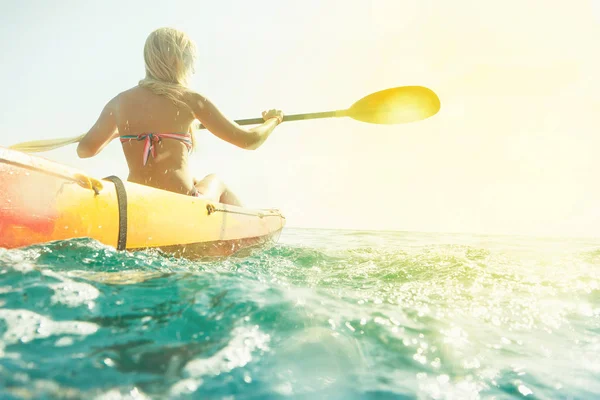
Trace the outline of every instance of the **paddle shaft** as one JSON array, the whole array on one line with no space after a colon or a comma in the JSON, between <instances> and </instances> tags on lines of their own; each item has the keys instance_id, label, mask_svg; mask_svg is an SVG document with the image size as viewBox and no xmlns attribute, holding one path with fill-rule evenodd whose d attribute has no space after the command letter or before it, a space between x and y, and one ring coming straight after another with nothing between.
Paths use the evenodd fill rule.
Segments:
<instances>
[{"instance_id":1,"label":"paddle shaft","mask_svg":"<svg viewBox=\"0 0 600 400\"><path fill-rule=\"evenodd\" d=\"M285 115L282 122L291 121L295 121L315 119L337 117L341 117L348 116L348 110L338 110L334 111L311 113L297 114L289 115ZM263 118L253 118L249 119L243 119L234 121L239 125L252 125L261 124L265 122ZM206 129L203 125L199 124L198 129Z\"/></svg>"},{"instance_id":2,"label":"paddle shaft","mask_svg":"<svg viewBox=\"0 0 600 400\"><path fill-rule=\"evenodd\" d=\"M440 108L440 101L437 95L430 89L420 86L404 86L379 91L366 96L356 102L349 109L323 112L288 115L284 116L283 121L295 121L336 117L349 117L355 120L374 124L389 125L423 120L436 114ZM86 135L80 135L76 137L26 142L10 146L10 148L25 152L38 152L51 150L78 142ZM263 118L235 120L240 125L258 125L264 122ZM203 125L197 124L198 129L206 129Z\"/></svg>"}]
</instances>

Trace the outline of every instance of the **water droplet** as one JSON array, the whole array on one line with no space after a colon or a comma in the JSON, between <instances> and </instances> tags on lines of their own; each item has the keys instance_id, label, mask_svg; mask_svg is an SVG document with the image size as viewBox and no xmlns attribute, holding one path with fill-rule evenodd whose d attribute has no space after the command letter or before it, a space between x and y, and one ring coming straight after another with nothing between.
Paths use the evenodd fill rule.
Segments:
<instances>
[{"instance_id":1,"label":"water droplet","mask_svg":"<svg viewBox=\"0 0 600 400\"><path fill-rule=\"evenodd\" d=\"M114 367L115 365L115 364L113 360L109 358L105 358L103 361L105 365L109 366L110 367Z\"/></svg>"},{"instance_id":2,"label":"water droplet","mask_svg":"<svg viewBox=\"0 0 600 400\"><path fill-rule=\"evenodd\" d=\"M520 392L523 396L527 396L533 394L533 393L529 388L522 384L518 386L519 393Z\"/></svg>"},{"instance_id":3,"label":"water droplet","mask_svg":"<svg viewBox=\"0 0 600 400\"><path fill-rule=\"evenodd\" d=\"M355 328L353 327L352 326L349 322L346 322L345 325L347 328L353 332L355 332Z\"/></svg>"},{"instance_id":4,"label":"water droplet","mask_svg":"<svg viewBox=\"0 0 600 400\"><path fill-rule=\"evenodd\" d=\"M335 330L336 329L336 325L334 320L333 319L329 319L328 322L330 325L332 330Z\"/></svg>"}]
</instances>

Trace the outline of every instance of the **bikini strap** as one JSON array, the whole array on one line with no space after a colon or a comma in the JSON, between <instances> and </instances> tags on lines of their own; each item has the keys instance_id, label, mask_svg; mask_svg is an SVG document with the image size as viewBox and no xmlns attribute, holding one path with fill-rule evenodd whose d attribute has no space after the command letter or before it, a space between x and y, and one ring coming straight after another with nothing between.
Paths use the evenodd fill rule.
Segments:
<instances>
[{"instance_id":1,"label":"bikini strap","mask_svg":"<svg viewBox=\"0 0 600 400\"><path fill-rule=\"evenodd\" d=\"M164 138L179 140L188 148L188 152L192 150L193 145L192 141L191 134L187 133L143 133L138 135L124 135L120 137L121 143L132 140L145 140L143 154L143 165L145 166L150 155L154 158L155 156L155 143L159 142Z\"/></svg>"}]
</instances>

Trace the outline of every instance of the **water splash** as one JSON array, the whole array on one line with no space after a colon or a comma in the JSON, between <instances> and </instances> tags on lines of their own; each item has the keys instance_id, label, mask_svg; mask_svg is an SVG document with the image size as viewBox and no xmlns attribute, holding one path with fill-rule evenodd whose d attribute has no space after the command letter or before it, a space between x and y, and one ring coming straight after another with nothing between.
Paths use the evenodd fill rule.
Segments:
<instances>
[{"instance_id":1,"label":"water splash","mask_svg":"<svg viewBox=\"0 0 600 400\"><path fill-rule=\"evenodd\" d=\"M155 398L160 397L257 397L397 398L566 397L596 397L600 392L600 278L600 243L592 241L435 234L289 230L279 246L244 257L198 262L173 258L157 252L119 252L87 239L51 243L20 250L0 250L0 340L3 351L0 357L0 377L6 384L0 395L17 397Z\"/></svg>"}]
</instances>

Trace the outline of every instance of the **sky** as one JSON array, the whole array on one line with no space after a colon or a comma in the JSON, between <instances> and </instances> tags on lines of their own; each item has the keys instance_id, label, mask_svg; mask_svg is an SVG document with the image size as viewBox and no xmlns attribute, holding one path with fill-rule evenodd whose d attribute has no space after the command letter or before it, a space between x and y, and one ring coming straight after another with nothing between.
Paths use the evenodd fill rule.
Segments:
<instances>
[{"instance_id":1,"label":"sky","mask_svg":"<svg viewBox=\"0 0 600 400\"><path fill-rule=\"evenodd\" d=\"M0 146L7 146L24 141L74 136L88 131L108 100L136 84L144 75L142 50L146 36L157 27L170 26L186 31L198 45L200 57L191 87L210 98L231 119L258 117L263 109L278 108L289 114L343 109L369 93L396 86L419 85L433 89L441 99L441 111L433 117L416 123L388 126L374 125L343 118L283 123L258 151L240 150L202 130L192 162L199 175L217 172L249 207L281 209L292 227L558 236L600 237L600 134L597 117L600 106L599 56L597 40L600 36L600 0L555 2L532 0L478 1L390 0L216 1L81 1L9 0L0 2L0 77L4 96L0 97ZM94 176L128 175L119 143L113 142L98 156L85 160L77 159L74 145L46 153L41 156L81 169Z\"/></svg>"}]
</instances>

